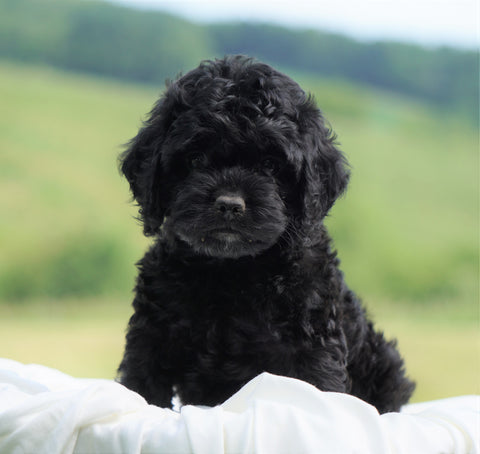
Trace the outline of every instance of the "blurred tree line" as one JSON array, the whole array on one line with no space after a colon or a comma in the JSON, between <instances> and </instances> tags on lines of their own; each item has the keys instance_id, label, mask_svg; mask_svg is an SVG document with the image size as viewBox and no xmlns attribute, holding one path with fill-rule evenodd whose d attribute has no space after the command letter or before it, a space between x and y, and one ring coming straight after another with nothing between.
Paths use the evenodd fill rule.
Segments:
<instances>
[{"instance_id":1,"label":"blurred tree line","mask_svg":"<svg viewBox=\"0 0 480 454\"><path fill-rule=\"evenodd\" d=\"M344 79L359 82L420 99L445 109L462 110L477 124L479 91L478 76L478 54L473 51L463 51L450 48L426 49L418 46L389 42L361 43L342 36L314 31L297 31L277 26L246 23L218 24L204 26L192 23L162 12L134 10L103 2L71 0L0 0L0 57L31 62L41 62L64 68L148 83L159 83L197 65L200 60L230 53L243 53L257 57L285 69L290 68L303 73Z\"/></svg>"}]
</instances>

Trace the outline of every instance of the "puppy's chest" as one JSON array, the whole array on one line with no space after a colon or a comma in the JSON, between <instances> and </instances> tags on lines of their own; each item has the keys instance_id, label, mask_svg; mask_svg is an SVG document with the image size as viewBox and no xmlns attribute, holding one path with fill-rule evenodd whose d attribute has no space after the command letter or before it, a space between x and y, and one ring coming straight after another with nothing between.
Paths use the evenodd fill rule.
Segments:
<instances>
[{"instance_id":1,"label":"puppy's chest","mask_svg":"<svg viewBox=\"0 0 480 454\"><path fill-rule=\"evenodd\" d=\"M255 275L257 273L211 272L200 275L194 279L188 278L181 283L178 289L184 299L183 304L190 308L192 315L209 318L215 318L215 314L229 316L236 316L260 313L265 315L279 310L284 306L286 311L294 285L283 276L275 275Z\"/></svg>"},{"instance_id":2,"label":"puppy's chest","mask_svg":"<svg viewBox=\"0 0 480 454\"><path fill-rule=\"evenodd\" d=\"M263 279L234 276L225 277L221 275L204 277L201 281L185 283L180 296L185 316L191 321L188 336L195 349L202 348L210 352L217 351L230 355L243 354L247 351L271 351L273 346L278 350L282 345L289 349L292 344L311 339L314 333L309 304L312 298L308 293L283 276L268 276Z\"/></svg>"}]
</instances>

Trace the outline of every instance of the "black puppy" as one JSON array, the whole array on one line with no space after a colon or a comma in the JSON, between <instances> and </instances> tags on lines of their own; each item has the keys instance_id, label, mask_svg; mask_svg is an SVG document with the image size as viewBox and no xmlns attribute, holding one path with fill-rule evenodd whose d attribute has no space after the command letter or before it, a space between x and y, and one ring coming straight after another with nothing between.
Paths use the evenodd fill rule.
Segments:
<instances>
[{"instance_id":1,"label":"black puppy","mask_svg":"<svg viewBox=\"0 0 480 454\"><path fill-rule=\"evenodd\" d=\"M119 381L145 397L149 403L169 408L175 391L184 404L216 405L222 402L263 371L305 380L322 390L350 393L374 405L380 412L395 411L408 401L415 385L405 377L403 362L394 345L374 330L356 296L346 287L322 220L348 184L347 164L315 103L294 81L266 65L239 55L206 62L169 85L142 128L121 157L121 168L139 205L145 233L156 238L154 244L140 262L133 313L129 323L125 353L119 368Z\"/></svg>"}]
</instances>

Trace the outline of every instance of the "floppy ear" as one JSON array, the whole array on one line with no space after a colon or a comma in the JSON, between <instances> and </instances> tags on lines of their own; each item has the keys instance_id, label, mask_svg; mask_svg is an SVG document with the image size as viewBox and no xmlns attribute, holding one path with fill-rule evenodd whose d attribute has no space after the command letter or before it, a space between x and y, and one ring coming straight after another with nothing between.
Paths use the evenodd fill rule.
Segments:
<instances>
[{"instance_id":1,"label":"floppy ear","mask_svg":"<svg viewBox=\"0 0 480 454\"><path fill-rule=\"evenodd\" d=\"M121 155L119 159L120 169L130 184L131 191L140 208L139 212L144 228L145 236L153 235L158 232L164 218L166 209L163 195L162 182L162 173L161 152L166 133L167 123L164 112L165 112L164 99L160 99L152 110L148 119L135 137L127 144L127 148Z\"/></svg>"},{"instance_id":2,"label":"floppy ear","mask_svg":"<svg viewBox=\"0 0 480 454\"><path fill-rule=\"evenodd\" d=\"M305 215L307 222L318 223L325 217L338 197L342 195L346 188L349 180L348 164L342 152L336 147L335 142L336 137L326 125L320 112L315 107L315 111L311 110L306 125L304 136L305 155L304 174L305 194L304 192Z\"/></svg>"}]
</instances>

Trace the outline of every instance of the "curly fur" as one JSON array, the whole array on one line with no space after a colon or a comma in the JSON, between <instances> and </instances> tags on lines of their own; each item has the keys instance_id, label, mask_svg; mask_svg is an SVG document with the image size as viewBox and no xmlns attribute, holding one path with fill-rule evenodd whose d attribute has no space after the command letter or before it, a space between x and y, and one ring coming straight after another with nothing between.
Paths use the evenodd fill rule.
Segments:
<instances>
[{"instance_id":1,"label":"curly fur","mask_svg":"<svg viewBox=\"0 0 480 454\"><path fill-rule=\"evenodd\" d=\"M121 158L121 168L139 205L145 234L156 239L140 263L133 314L129 323L124 357L119 367L119 380L154 404L168 408L175 392L184 404L216 405L224 401L251 379L263 371L302 379L325 391L348 392L376 406L380 412L397 411L409 398L415 386L405 376L403 362L395 346L374 329L357 297L346 286L323 221L335 201L346 189L349 176L346 160L336 146L334 136L314 102L293 80L264 64L238 55L204 63L170 84Z\"/></svg>"}]
</instances>

